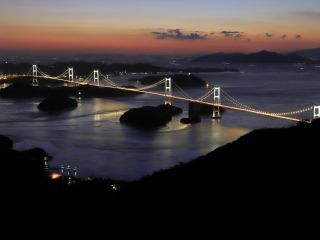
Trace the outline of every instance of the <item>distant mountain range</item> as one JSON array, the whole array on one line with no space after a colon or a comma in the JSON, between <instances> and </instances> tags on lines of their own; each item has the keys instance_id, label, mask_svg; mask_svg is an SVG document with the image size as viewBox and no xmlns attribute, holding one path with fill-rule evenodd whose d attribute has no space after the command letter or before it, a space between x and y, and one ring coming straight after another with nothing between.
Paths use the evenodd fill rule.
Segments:
<instances>
[{"instance_id":1,"label":"distant mountain range","mask_svg":"<svg viewBox=\"0 0 320 240\"><path fill-rule=\"evenodd\" d=\"M308 49L296 51L295 53L301 56L309 58L316 60L320 60L320 48L316 48L314 49Z\"/></svg>"},{"instance_id":2,"label":"distant mountain range","mask_svg":"<svg viewBox=\"0 0 320 240\"><path fill-rule=\"evenodd\" d=\"M194 61L199 62L216 62L239 63L252 64L259 63L264 64L271 63L275 64L286 63L319 63L320 60L315 60L308 57L302 56L296 53L282 54L274 52L270 52L265 50L259 52L246 54L242 53L230 53L232 54L224 53L219 53L202 56L195 58Z\"/></svg>"},{"instance_id":3,"label":"distant mountain range","mask_svg":"<svg viewBox=\"0 0 320 240\"><path fill-rule=\"evenodd\" d=\"M114 63L129 64L144 63L158 66L178 68L181 64L192 61L201 62L214 62L221 63L225 62L232 63L246 63L244 64L266 63L320 63L320 48L316 48L312 49L306 49L292 52L287 54L268 51L264 50L256 53L214 53L206 55L185 55L181 56L167 55L137 55L123 54L101 53L70 53L66 52L64 53L58 52L36 53L12 53L0 52L0 63L11 63L15 64L22 63L36 63L44 65L48 65L60 62L80 62L84 61L90 63L106 64L110 65Z\"/></svg>"}]
</instances>

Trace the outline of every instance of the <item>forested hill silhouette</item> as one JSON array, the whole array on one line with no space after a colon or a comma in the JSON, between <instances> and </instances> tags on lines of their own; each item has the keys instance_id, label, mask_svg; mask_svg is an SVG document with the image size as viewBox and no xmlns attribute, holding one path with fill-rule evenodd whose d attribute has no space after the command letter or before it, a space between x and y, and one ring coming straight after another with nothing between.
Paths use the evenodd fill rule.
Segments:
<instances>
[{"instance_id":1,"label":"forested hill silhouette","mask_svg":"<svg viewBox=\"0 0 320 240\"><path fill-rule=\"evenodd\" d=\"M238 63L253 64L257 63L268 64L266 63L272 64L276 64L305 63L319 63L319 61L313 60L309 58L293 53L287 54L282 54L274 52L270 52L265 50L259 52L247 54L241 53L219 53L202 56L195 58L194 61L199 62L219 62Z\"/></svg>"}]
</instances>

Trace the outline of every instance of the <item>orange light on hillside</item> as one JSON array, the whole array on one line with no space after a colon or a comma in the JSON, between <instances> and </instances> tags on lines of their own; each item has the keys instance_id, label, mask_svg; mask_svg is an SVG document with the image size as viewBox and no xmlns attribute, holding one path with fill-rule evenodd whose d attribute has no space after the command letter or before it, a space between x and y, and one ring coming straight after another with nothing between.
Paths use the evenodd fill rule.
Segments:
<instances>
[{"instance_id":1,"label":"orange light on hillside","mask_svg":"<svg viewBox=\"0 0 320 240\"><path fill-rule=\"evenodd\" d=\"M50 177L52 180L56 180L62 177L62 175L57 173L52 173L50 176Z\"/></svg>"}]
</instances>

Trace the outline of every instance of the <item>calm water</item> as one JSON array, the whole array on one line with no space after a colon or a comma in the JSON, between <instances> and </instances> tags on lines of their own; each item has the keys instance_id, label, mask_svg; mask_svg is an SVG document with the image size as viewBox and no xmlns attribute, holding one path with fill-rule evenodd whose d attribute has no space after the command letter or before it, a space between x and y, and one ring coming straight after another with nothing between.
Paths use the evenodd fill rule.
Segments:
<instances>
[{"instance_id":1,"label":"calm water","mask_svg":"<svg viewBox=\"0 0 320 240\"><path fill-rule=\"evenodd\" d=\"M66 165L77 166L81 177L95 176L129 180L136 179L160 169L164 169L182 162L186 162L211 151L218 147L236 139L250 130L265 127L280 127L292 125L291 122L231 111L226 112L219 124L213 122L209 117L203 119L202 123L190 126L181 125L179 119L187 114L187 103L175 101L174 105L183 107L185 111L182 116L177 117L165 127L153 132L145 132L120 124L119 119L122 113L130 108L148 105L157 105L163 103L163 99L152 96L140 95L141 96L109 99L80 99L80 105L76 110L57 115L49 115L38 111L37 106L42 99L14 100L0 99L0 133L11 137L15 142L15 149L28 149L32 147L41 147L54 157L53 165ZM273 66L231 66L241 69L241 73L204 73L199 75L211 84L218 85L242 102L260 109L278 112L287 111L320 103L320 68L313 66L296 67L291 65L285 66ZM208 89L202 88L186 90L193 97L201 96ZM123 79L113 79L119 82L127 82ZM310 113L307 117L313 117Z\"/></svg>"}]
</instances>

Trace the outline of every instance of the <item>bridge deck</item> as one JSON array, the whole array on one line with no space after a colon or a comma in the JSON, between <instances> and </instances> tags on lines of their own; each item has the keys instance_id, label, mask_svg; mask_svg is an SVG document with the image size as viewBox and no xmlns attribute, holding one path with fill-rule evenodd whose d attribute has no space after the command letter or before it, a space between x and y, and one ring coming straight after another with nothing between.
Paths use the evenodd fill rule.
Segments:
<instances>
[{"instance_id":1,"label":"bridge deck","mask_svg":"<svg viewBox=\"0 0 320 240\"><path fill-rule=\"evenodd\" d=\"M294 117L280 116L278 115L265 112L252 110L248 109L231 106L222 104L215 104L211 102L202 101L194 99L177 96L171 95L170 97L173 99L197 103L207 105L214 107L222 107L226 109L232 110L249 113L264 116L280 119L296 122L310 122L303 119L293 118ZM55 80L67 83L71 83L81 85L93 86L96 87L114 89L121 90L130 92L134 92L147 94L157 96L163 97L167 97L167 95L163 93L154 92L150 91L136 89L117 86L100 85L89 83L80 82L63 79L61 78L38 76L38 78L48 79ZM23 75L21 76L28 77L33 77L33 75Z\"/></svg>"}]
</instances>

